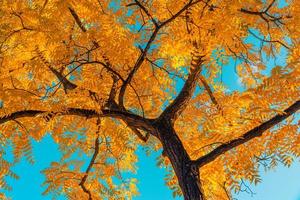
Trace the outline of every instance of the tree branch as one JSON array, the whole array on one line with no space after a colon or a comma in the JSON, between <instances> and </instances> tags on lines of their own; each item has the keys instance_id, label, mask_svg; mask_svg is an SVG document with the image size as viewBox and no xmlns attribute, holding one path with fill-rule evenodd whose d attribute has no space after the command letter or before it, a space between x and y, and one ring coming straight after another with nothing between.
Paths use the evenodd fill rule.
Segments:
<instances>
[{"instance_id":1,"label":"tree branch","mask_svg":"<svg viewBox=\"0 0 300 200\"><path fill-rule=\"evenodd\" d=\"M113 69L111 67L106 56L102 56L105 61L106 62L96 61L91 61L87 60L84 64L91 64L96 63L100 64L109 72L113 74L118 76L123 82L125 81L120 74ZM70 7L69 6L69 10L71 14L75 20L75 21L80 28L84 33L87 32L86 28L85 28L80 19L78 15L74 9ZM98 42L94 40L93 43L96 48L94 49L98 49L100 46ZM101 6L101 2L98 1L98 2Z\"/></svg>"},{"instance_id":2,"label":"tree branch","mask_svg":"<svg viewBox=\"0 0 300 200\"><path fill-rule=\"evenodd\" d=\"M96 131L97 137L95 140L94 152L90 162L85 172L85 174L81 180L79 184L85 193L87 193L89 197L88 200L92 200L92 196L91 191L86 188L85 185L84 185L88 177L90 171L95 163L97 157L99 153L99 148L100 144L99 139L99 130L100 132L99 119L97 122L98 128L97 133Z\"/></svg>"},{"instance_id":3,"label":"tree branch","mask_svg":"<svg viewBox=\"0 0 300 200\"><path fill-rule=\"evenodd\" d=\"M268 40L264 38L261 38L258 36L253 32L249 29L248 32L257 39L263 42L272 43L277 43L281 45L287 49L291 50L289 49L292 49L287 45L279 40Z\"/></svg>"},{"instance_id":4,"label":"tree branch","mask_svg":"<svg viewBox=\"0 0 300 200\"><path fill-rule=\"evenodd\" d=\"M200 80L204 87L207 92L208 93L211 100L217 107L219 110L220 108L220 106L217 101L210 87L203 76L200 76Z\"/></svg>"},{"instance_id":5,"label":"tree branch","mask_svg":"<svg viewBox=\"0 0 300 200\"><path fill-rule=\"evenodd\" d=\"M79 108L69 108L64 111L60 112L52 112L52 116L57 114L62 115L71 115L89 118L102 117L109 117L116 118L122 120L127 123L136 128L142 129L143 130L152 132L153 128L151 124L151 120L143 118L143 117L128 112L116 110L112 110L102 109L102 113L98 113L94 110L83 109ZM25 110L21 111L17 111L13 113L0 117L0 125L9 121L14 120L21 118L28 117L35 117L42 114L48 113L51 111L37 110Z\"/></svg>"},{"instance_id":6,"label":"tree branch","mask_svg":"<svg viewBox=\"0 0 300 200\"><path fill-rule=\"evenodd\" d=\"M277 16L269 14L269 11L270 9L274 4L276 0L274 0L266 7L268 8L261 10L263 11L253 11L242 8L241 7L240 12L245 13L245 14L256 15L260 17L267 23L269 29L269 22L273 22L276 26L279 26L279 24L285 24L281 21L283 18L283 16Z\"/></svg>"},{"instance_id":7,"label":"tree branch","mask_svg":"<svg viewBox=\"0 0 300 200\"><path fill-rule=\"evenodd\" d=\"M142 50L142 52L136 62L133 68L130 72L128 76L121 87L119 95L119 105L124 109L125 109L124 102L124 98L125 92L127 87L131 81L135 73L139 68L142 64L145 59L146 55L148 52L152 43L155 39L157 35L160 28L155 28L155 29L147 43L145 49Z\"/></svg>"},{"instance_id":8,"label":"tree branch","mask_svg":"<svg viewBox=\"0 0 300 200\"><path fill-rule=\"evenodd\" d=\"M196 166L201 167L213 161L221 155L240 145L241 145L253 139L254 138L262 136L263 133L270 128L281 122L298 111L300 108L300 100L298 100L284 111L285 114L279 114L267 121L247 132L240 137L232 140L226 143L221 145L209 153L201 157L194 161L193 162Z\"/></svg>"},{"instance_id":9,"label":"tree branch","mask_svg":"<svg viewBox=\"0 0 300 200\"><path fill-rule=\"evenodd\" d=\"M201 66L203 61L200 59L197 64L192 68L187 80L186 81L182 89L178 95L170 105L168 105L161 115L160 118L164 118L166 117L170 119L170 120L174 122L187 106L193 94L196 87L197 79L198 81L201 71L202 67Z\"/></svg>"},{"instance_id":10,"label":"tree branch","mask_svg":"<svg viewBox=\"0 0 300 200\"><path fill-rule=\"evenodd\" d=\"M111 67L113 66L109 66L111 65L100 61L94 60L96 61L85 61L87 62L81 64L85 65L83 64L98 64L102 65L105 69L113 75L117 76L123 83L125 81L123 77L115 70Z\"/></svg>"},{"instance_id":11,"label":"tree branch","mask_svg":"<svg viewBox=\"0 0 300 200\"><path fill-rule=\"evenodd\" d=\"M110 115L118 111L118 110L122 110L119 105L118 106L115 102L115 97L117 92L116 89L117 81L120 79L123 83L127 80L124 80L122 76L116 71L112 68L108 62L105 63L100 61L87 61L83 63L81 63L67 74L63 76L59 73L57 71L53 71L53 73L58 74L57 76L61 82L65 85L64 83L66 79L69 83L69 81L65 78L78 68L84 65L93 64L99 64L103 66L108 72L112 74L113 82L108 101L105 107L110 109L108 110L103 110L103 113L109 113ZM126 120L123 115L121 118L140 139L145 142L148 140L149 136L149 128L153 129L152 128L151 126L148 126L148 129L144 127L141 128L148 131L147 132L146 136L145 136L140 132L136 126L137 124L130 122L135 120ZM75 10L70 7L69 6L69 10L73 17L74 17L75 21L82 31L85 32L87 31L83 25L80 19ZM99 44L95 41L92 42L95 44L96 48L99 48ZM123 109L122 113L124 114L129 113ZM105 61L109 60L107 58L103 56ZM70 82L71 84L75 86L74 88L78 87L74 84ZM114 117L118 118L121 117L117 115ZM56 69L50 68L51 70L55 70ZM94 92L88 91L92 94ZM145 118L140 118L143 119Z\"/></svg>"},{"instance_id":12,"label":"tree branch","mask_svg":"<svg viewBox=\"0 0 300 200\"><path fill-rule=\"evenodd\" d=\"M138 5L136 6L140 7L140 9L144 11L146 15L150 18L152 22L155 26L156 28L158 25L158 23L157 22L143 4L137 0L135 0L135 3L128 4L127 6Z\"/></svg>"},{"instance_id":13,"label":"tree branch","mask_svg":"<svg viewBox=\"0 0 300 200\"><path fill-rule=\"evenodd\" d=\"M133 127L129 124L128 125L131 129L137 136L138 138L144 142L147 142L150 136L149 132L147 132L145 136L137 129Z\"/></svg>"},{"instance_id":14,"label":"tree branch","mask_svg":"<svg viewBox=\"0 0 300 200\"><path fill-rule=\"evenodd\" d=\"M57 78L60 81L58 82L63 84L63 89L64 87L65 92L67 92L67 90L72 90L76 88L78 86L74 84L67 79L66 76L63 75L58 71L51 66L51 65L46 59L43 55L41 51L40 51L38 47L36 47L36 51L38 55L38 56L42 61L49 69Z\"/></svg>"},{"instance_id":15,"label":"tree branch","mask_svg":"<svg viewBox=\"0 0 300 200\"><path fill-rule=\"evenodd\" d=\"M60 83L62 83L64 88L65 92L67 92L67 90L72 90L76 88L78 86L74 84L67 79L66 76L63 75L55 69L50 66L49 67L49 68L53 74L56 74L54 75L58 78Z\"/></svg>"},{"instance_id":16,"label":"tree branch","mask_svg":"<svg viewBox=\"0 0 300 200\"><path fill-rule=\"evenodd\" d=\"M125 109L124 102L124 97L126 90L127 87L131 81L134 75L139 68L143 63L151 46L153 42L156 38L160 29L161 29L174 20L181 14L190 7L200 2L201 2L201 0L193 1L194 0L189 0L189 2L181 9L178 12L168 19L156 26L146 45L146 46L142 51L135 64L124 83L123 84L120 90L119 97L119 105L124 109Z\"/></svg>"},{"instance_id":17,"label":"tree branch","mask_svg":"<svg viewBox=\"0 0 300 200\"><path fill-rule=\"evenodd\" d=\"M115 101L115 97L117 92L117 85L119 78L115 75L113 73L112 77L113 81L112 86L110 91L108 100L108 104L110 104L110 102L114 102Z\"/></svg>"},{"instance_id":18,"label":"tree branch","mask_svg":"<svg viewBox=\"0 0 300 200\"><path fill-rule=\"evenodd\" d=\"M86 32L87 31L83 24L82 23L79 17L73 8L69 7L68 8L71 14L75 20L75 21L79 27L83 32Z\"/></svg>"},{"instance_id":19,"label":"tree branch","mask_svg":"<svg viewBox=\"0 0 300 200\"><path fill-rule=\"evenodd\" d=\"M34 117L40 114L46 113L46 111L36 110L25 110L23 111L19 111L6 115L2 117L0 117L0 125L9 121L18 119L19 118L30 117Z\"/></svg>"},{"instance_id":20,"label":"tree branch","mask_svg":"<svg viewBox=\"0 0 300 200\"><path fill-rule=\"evenodd\" d=\"M133 132L138 138L144 142L147 142L150 136L150 132L148 131L147 131L145 136L140 132L136 126L134 121L132 122L130 122L123 120L125 123ZM112 100L108 101L108 102L106 106L107 107L111 110L121 110L120 106L114 101L116 100ZM130 111L124 111L122 112L126 112L130 113ZM141 118L145 119L144 117Z\"/></svg>"}]
</instances>

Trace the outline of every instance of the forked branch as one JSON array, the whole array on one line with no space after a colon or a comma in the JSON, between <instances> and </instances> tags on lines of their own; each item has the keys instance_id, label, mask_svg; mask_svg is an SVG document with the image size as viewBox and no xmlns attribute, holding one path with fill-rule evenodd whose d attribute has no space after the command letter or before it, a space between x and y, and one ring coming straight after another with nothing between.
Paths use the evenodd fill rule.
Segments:
<instances>
[{"instance_id":1,"label":"forked branch","mask_svg":"<svg viewBox=\"0 0 300 200\"><path fill-rule=\"evenodd\" d=\"M134 2L134 3L129 4L126 6L131 6L136 5L150 18L155 27L159 26L158 25L158 23L150 13L149 11L140 1L136 0Z\"/></svg>"},{"instance_id":2,"label":"forked branch","mask_svg":"<svg viewBox=\"0 0 300 200\"><path fill-rule=\"evenodd\" d=\"M126 90L127 87L130 83L133 77L136 72L140 67L143 63L146 58L148 52L151 46L155 40L160 30L170 23L183 13L185 11L192 6L202 1L200 0L195 0L197 1L191 0L189 0L178 12L173 15L168 19L164 21L157 26L156 26L149 39L144 49L142 49L142 51L140 55L136 61L135 64L129 74L122 86L120 90L119 97L119 105L123 108L125 109L124 104L124 97Z\"/></svg>"},{"instance_id":3,"label":"forked branch","mask_svg":"<svg viewBox=\"0 0 300 200\"><path fill-rule=\"evenodd\" d=\"M92 200L92 196L91 192L87 187L86 189L85 182L86 182L89 175L89 171L90 172L92 168L95 163L97 157L99 153L99 148L100 144L99 140L99 136L97 136L97 138L95 140L94 152L90 162L85 172L85 174L82 178L79 184L84 192L88 194L88 200ZM99 128L97 131L97 135L99 132Z\"/></svg>"},{"instance_id":4,"label":"forked branch","mask_svg":"<svg viewBox=\"0 0 300 200\"><path fill-rule=\"evenodd\" d=\"M269 22L272 22L278 26L281 24L285 24L282 22L283 16L270 15L272 14L269 13L270 8L274 5L276 0L273 0L266 8L261 11L256 11L248 10L244 8L242 8L241 7L240 12L247 14L260 16L259 17L262 19L267 23L269 29Z\"/></svg>"}]
</instances>

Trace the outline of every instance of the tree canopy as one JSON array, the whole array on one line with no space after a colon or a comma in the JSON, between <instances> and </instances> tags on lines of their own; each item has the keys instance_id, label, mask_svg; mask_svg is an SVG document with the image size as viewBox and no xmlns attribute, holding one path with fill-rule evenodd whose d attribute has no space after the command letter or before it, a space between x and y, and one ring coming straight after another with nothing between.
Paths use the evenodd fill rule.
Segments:
<instances>
[{"instance_id":1,"label":"tree canopy","mask_svg":"<svg viewBox=\"0 0 300 200\"><path fill-rule=\"evenodd\" d=\"M259 169L262 165L267 169L274 168L280 162L288 166L300 155L299 123L295 114L300 108L300 42L300 2L296 0L287 2L272 0L121 0L1 0L0 5L0 161L0 187L8 191L12 187L6 183L6 177L19 177L10 169L24 157L32 164L39 164L32 154L31 140L40 141L46 134L50 134L59 147L62 157L60 161L56 161L43 171L46 178L44 195L64 195L69 199L130 199L139 193L136 187L137 180L123 177L122 172L135 172L137 159L136 148L142 145L149 153L162 150L158 165L172 169L166 178L166 183L176 195L183 195L185 199L231 199L231 192L240 190L242 181L260 183ZM229 91L221 79L224 67L231 59L235 72L244 88L242 91ZM276 58L283 51L287 53L285 65L270 68L267 60ZM12 148L14 160L5 159L8 147ZM249 37L258 40L258 44L249 41ZM178 82L184 82L181 89ZM2 192L0 198L6 198Z\"/></svg>"}]
</instances>

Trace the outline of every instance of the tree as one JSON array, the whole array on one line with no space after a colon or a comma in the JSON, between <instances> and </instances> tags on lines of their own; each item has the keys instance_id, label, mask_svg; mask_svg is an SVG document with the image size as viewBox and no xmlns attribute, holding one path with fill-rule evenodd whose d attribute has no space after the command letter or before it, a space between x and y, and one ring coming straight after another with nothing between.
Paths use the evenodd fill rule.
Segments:
<instances>
[{"instance_id":1,"label":"tree","mask_svg":"<svg viewBox=\"0 0 300 200\"><path fill-rule=\"evenodd\" d=\"M1 188L10 189L4 178L8 176L18 178L10 168L24 156L32 164L31 140L40 141L47 133L51 135L60 148L62 159L43 171L46 177L46 194L51 193L55 195L64 194L70 199L128 199L137 194L134 179L125 180L122 176L123 171L135 171L136 147L142 144L149 152L163 149L159 164L173 168L166 180L169 187L173 189L175 195L183 195L185 200L219 199L231 199L230 190L240 190L240 183L245 180L256 183L260 181L258 170L263 164L266 168L274 168L279 161L288 166L300 155L300 144L299 125L292 116L300 109L299 92L300 81L299 52L300 18L300 2L295 0L284 6L282 1L270 0L264 1L250 0L244 1L222 0L180 0L176 1L150 0L141 1L137 0L112 1L92 0L52 0L16 1L2 0L0 11L0 53L1 59L0 78ZM245 89L241 91L228 92L220 79L223 67L230 59L235 61L236 72ZM281 50L287 52L286 65L274 67L269 74L266 70L270 68L266 58L276 57ZM10 162L3 157L9 144L13 147L14 161ZM83 163L80 155L91 155L88 165L83 172ZM259 46L250 41L249 36L259 41ZM178 81L184 81L183 87L179 90Z\"/></svg>"}]
</instances>

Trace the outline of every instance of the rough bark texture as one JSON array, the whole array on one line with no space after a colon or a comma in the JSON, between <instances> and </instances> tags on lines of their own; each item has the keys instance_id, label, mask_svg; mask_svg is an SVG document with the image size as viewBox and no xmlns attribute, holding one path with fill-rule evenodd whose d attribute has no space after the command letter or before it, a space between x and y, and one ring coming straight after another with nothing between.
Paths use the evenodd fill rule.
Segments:
<instances>
[{"instance_id":1,"label":"rough bark texture","mask_svg":"<svg viewBox=\"0 0 300 200\"><path fill-rule=\"evenodd\" d=\"M171 163L178 180L181 189L185 200L204 200L204 194L201 186L198 168L193 164L180 139L176 133L170 120L160 119L155 125L157 133L158 139L162 142L164 154L168 157Z\"/></svg>"}]
</instances>

